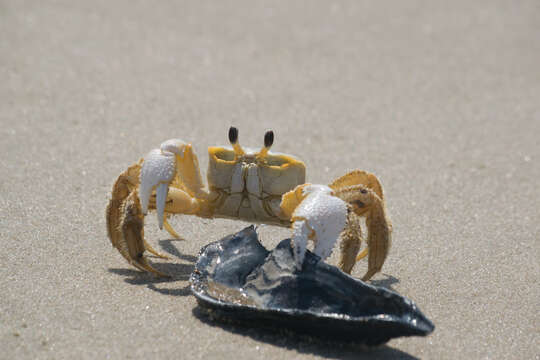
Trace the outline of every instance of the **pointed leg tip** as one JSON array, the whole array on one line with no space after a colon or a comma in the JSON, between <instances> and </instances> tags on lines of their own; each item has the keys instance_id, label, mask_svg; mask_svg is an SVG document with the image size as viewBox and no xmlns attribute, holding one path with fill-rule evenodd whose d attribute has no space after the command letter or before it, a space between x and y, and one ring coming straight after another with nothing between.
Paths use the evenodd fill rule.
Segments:
<instances>
[{"instance_id":1,"label":"pointed leg tip","mask_svg":"<svg viewBox=\"0 0 540 360\"><path fill-rule=\"evenodd\" d=\"M361 253L357 255L356 260L356 261L360 261L361 260L368 255L368 248L364 249Z\"/></svg>"},{"instance_id":2,"label":"pointed leg tip","mask_svg":"<svg viewBox=\"0 0 540 360\"><path fill-rule=\"evenodd\" d=\"M169 234L175 238L176 239L180 240L182 239L180 235L176 232L168 222L166 218L164 218L164 221L163 221L165 229L169 232Z\"/></svg>"},{"instance_id":3,"label":"pointed leg tip","mask_svg":"<svg viewBox=\"0 0 540 360\"><path fill-rule=\"evenodd\" d=\"M368 270L366 274L363 276L361 280L363 281L367 281L371 279L378 271Z\"/></svg>"},{"instance_id":4,"label":"pointed leg tip","mask_svg":"<svg viewBox=\"0 0 540 360\"><path fill-rule=\"evenodd\" d=\"M171 258L168 256L164 254L160 253L156 251L157 252L152 252L153 254L154 255L159 258L166 260L170 260Z\"/></svg>"}]
</instances>

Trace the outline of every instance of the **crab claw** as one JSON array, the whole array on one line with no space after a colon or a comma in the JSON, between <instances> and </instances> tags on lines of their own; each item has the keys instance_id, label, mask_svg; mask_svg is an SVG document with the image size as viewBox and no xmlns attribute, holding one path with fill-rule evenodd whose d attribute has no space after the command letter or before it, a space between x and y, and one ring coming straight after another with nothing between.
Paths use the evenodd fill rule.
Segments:
<instances>
[{"instance_id":1,"label":"crab claw","mask_svg":"<svg viewBox=\"0 0 540 360\"><path fill-rule=\"evenodd\" d=\"M321 185L308 185L303 188L302 192L305 197L293 212L293 241L295 261L298 269L301 269L305 254L307 241L309 239L315 242L315 246L313 252L324 260L331 254L336 242L344 228L346 223L347 211L347 204L339 198L335 197L329 187Z\"/></svg>"},{"instance_id":2,"label":"crab claw","mask_svg":"<svg viewBox=\"0 0 540 360\"><path fill-rule=\"evenodd\" d=\"M293 239L292 243L293 247L293 254L296 266L297 269L301 270L303 262L305 257L305 253L307 248L307 241L311 232L307 225L307 222L304 220L296 220L293 224Z\"/></svg>"},{"instance_id":3,"label":"crab claw","mask_svg":"<svg viewBox=\"0 0 540 360\"><path fill-rule=\"evenodd\" d=\"M159 228L163 230L165 204L169 188L169 184L173 181L177 172L177 157L183 158L186 145L184 141L177 139L171 139L162 143L160 149L155 149L148 153L143 162L141 171L139 193L143 215L147 214L151 193L156 186L156 205Z\"/></svg>"}]
</instances>

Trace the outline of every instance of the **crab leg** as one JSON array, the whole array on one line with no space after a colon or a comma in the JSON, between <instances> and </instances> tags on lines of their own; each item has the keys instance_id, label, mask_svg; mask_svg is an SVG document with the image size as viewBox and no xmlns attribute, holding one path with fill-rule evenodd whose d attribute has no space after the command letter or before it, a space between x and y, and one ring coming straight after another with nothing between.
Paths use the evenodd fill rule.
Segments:
<instances>
[{"instance_id":1,"label":"crab leg","mask_svg":"<svg viewBox=\"0 0 540 360\"><path fill-rule=\"evenodd\" d=\"M135 192L132 192L124 205L124 216L121 227L121 231L123 236L123 241L120 241L117 247L120 252L128 262L141 270L149 271L159 276L167 277L167 275L151 267L147 260L143 254L146 249L143 237L143 217L141 212L140 205Z\"/></svg>"},{"instance_id":2,"label":"crab leg","mask_svg":"<svg viewBox=\"0 0 540 360\"><path fill-rule=\"evenodd\" d=\"M143 230L144 222L144 216L142 213L138 193L136 189L140 172L141 162L132 166L119 176L113 187L112 196L106 211L107 230L109 238L112 244L129 263L141 270L151 272L159 276L166 276L166 274L153 269L143 255L144 251L147 250L161 257L163 256L153 249L144 239L144 234Z\"/></svg>"},{"instance_id":3,"label":"crab leg","mask_svg":"<svg viewBox=\"0 0 540 360\"><path fill-rule=\"evenodd\" d=\"M391 244L391 237L392 225L385 215L384 204L378 197L375 198L380 201L375 201L366 217L366 224L368 228L368 237L367 241L368 247L368 270L362 279L364 281L369 280L373 275L381 270L389 251Z\"/></svg>"},{"instance_id":4,"label":"crab leg","mask_svg":"<svg viewBox=\"0 0 540 360\"><path fill-rule=\"evenodd\" d=\"M143 242L145 249L146 250L152 254L160 258L165 259L170 259L169 257L165 255L160 253L151 246L147 241L143 239Z\"/></svg>"},{"instance_id":5,"label":"crab leg","mask_svg":"<svg viewBox=\"0 0 540 360\"><path fill-rule=\"evenodd\" d=\"M258 160L263 160L267 155L273 143L274 139L274 135L273 131L270 130L265 133L264 142L264 146L260 151L257 156Z\"/></svg>"},{"instance_id":6,"label":"crab leg","mask_svg":"<svg viewBox=\"0 0 540 360\"><path fill-rule=\"evenodd\" d=\"M170 214L197 214L200 208L198 203L202 200L193 197L186 192L180 189L171 186L168 190L167 196L165 202L162 202L163 206L163 226L168 233L175 238L181 239L181 237L170 224L167 219ZM149 202L149 209L157 208L157 194L155 195L151 195Z\"/></svg>"},{"instance_id":7,"label":"crab leg","mask_svg":"<svg viewBox=\"0 0 540 360\"><path fill-rule=\"evenodd\" d=\"M363 250L357 255L356 260L357 261L359 261L366 257L368 254L368 249L367 247Z\"/></svg>"},{"instance_id":8,"label":"crab leg","mask_svg":"<svg viewBox=\"0 0 540 360\"><path fill-rule=\"evenodd\" d=\"M238 158L245 154L244 150L243 150L238 141L238 137L239 133L237 128L235 127L230 127L228 135L229 139L235 153L235 158Z\"/></svg>"},{"instance_id":9,"label":"crab leg","mask_svg":"<svg viewBox=\"0 0 540 360\"><path fill-rule=\"evenodd\" d=\"M141 270L148 271L160 276L168 276L163 273L154 269L143 255L145 250L161 258L168 258L154 249L149 243L144 240L144 217L149 209L155 208L157 212L159 227L164 228L175 237L180 237L166 220L167 214L172 213L184 213L195 214L199 209L199 200L196 196L205 197L197 159L190 145L180 140L174 139L162 143L161 148L151 151L145 158L120 175L113 187L113 196L107 208L106 218L109 237L113 245L129 263Z\"/></svg>"},{"instance_id":10,"label":"crab leg","mask_svg":"<svg viewBox=\"0 0 540 360\"><path fill-rule=\"evenodd\" d=\"M357 262L368 255L368 270L362 279L364 281L368 280L376 273L380 271L388 254L391 243L391 239L392 225L386 214L386 209L382 187L379 181L375 175L359 170L355 170L339 178L329 185L335 192L336 195L348 203L351 210L358 216L365 217L368 230L367 243L367 247L355 257Z\"/></svg>"},{"instance_id":11,"label":"crab leg","mask_svg":"<svg viewBox=\"0 0 540 360\"><path fill-rule=\"evenodd\" d=\"M167 232L172 236L177 239L181 239L181 237L168 222L166 216L164 219L164 226Z\"/></svg>"},{"instance_id":12,"label":"crab leg","mask_svg":"<svg viewBox=\"0 0 540 360\"><path fill-rule=\"evenodd\" d=\"M367 247L362 253L355 257L359 260L368 255L368 270L362 279L364 281L368 280L376 273L380 271L384 263L391 244L391 238L392 226L386 214L384 201L377 195L375 191L362 185L355 185L345 187L336 191L337 195L349 203L352 211L358 216L365 216L368 230L367 243Z\"/></svg>"},{"instance_id":13,"label":"crab leg","mask_svg":"<svg viewBox=\"0 0 540 360\"><path fill-rule=\"evenodd\" d=\"M356 262L356 255L360 248L362 240L362 235L360 221L362 219L350 210L347 215L347 225L341 235L340 249L341 251L339 266L344 272L350 274Z\"/></svg>"}]
</instances>

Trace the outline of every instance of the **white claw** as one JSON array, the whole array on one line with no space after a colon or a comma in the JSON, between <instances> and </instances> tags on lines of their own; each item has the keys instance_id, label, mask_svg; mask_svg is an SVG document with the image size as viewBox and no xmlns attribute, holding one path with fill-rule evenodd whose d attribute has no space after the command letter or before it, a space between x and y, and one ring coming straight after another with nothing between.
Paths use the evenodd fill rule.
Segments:
<instances>
[{"instance_id":1,"label":"white claw","mask_svg":"<svg viewBox=\"0 0 540 360\"><path fill-rule=\"evenodd\" d=\"M161 144L160 148L163 153L172 153L177 154L182 158L183 158L185 149L185 145L186 145L184 141L180 139L170 139L165 141Z\"/></svg>"},{"instance_id":2,"label":"white claw","mask_svg":"<svg viewBox=\"0 0 540 360\"><path fill-rule=\"evenodd\" d=\"M147 214L150 196L154 187L161 183L170 183L174 178L176 170L176 162L175 155L171 152L167 151L165 152L159 149L155 149L148 153L144 160L141 171L139 193L143 214Z\"/></svg>"},{"instance_id":3,"label":"white claw","mask_svg":"<svg viewBox=\"0 0 540 360\"><path fill-rule=\"evenodd\" d=\"M293 227L293 254L297 269L301 270L304 259L307 246L307 240L310 232L307 226L305 221L299 220L294 222Z\"/></svg>"},{"instance_id":4,"label":"white claw","mask_svg":"<svg viewBox=\"0 0 540 360\"><path fill-rule=\"evenodd\" d=\"M167 183L161 183L157 186L156 193L156 203L158 222L160 230L164 229L163 228L164 218L164 210L167 196L169 187Z\"/></svg>"},{"instance_id":5,"label":"white claw","mask_svg":"<svg viewBox=\"0 0 540 360\"><path fill-rule=\"evenodd\" d=\"M313 230L315 244L314 253L324 259L330 255L339 236L345 227L347 211L347 204L342 200L332 195L331 189L325 186L317 185L313 185L306 188L304 192L308 195L295 210L293 214L293 218L300 218L305 220L306 224L300 225L308 227ZM305 251L305 245L300 244L304 241L304 229L298 235L299 242L298 251ZM296 244L297 238L296 221L293 227L293 240ZM303 260L304 254L295 254L297 262Z\"/></svg>"},{"instance_id":6,"label":"white claw","mask_svg":"<svg viewBox=\"0 0 540 360\"><path fill-rule=\"evenodd\" d=\"M305 195L314 194L326 194L331 195L334 191L329 187L325 185L317 184L310 184L305 186L302 191Z\"/></svg>"}]
</instances>

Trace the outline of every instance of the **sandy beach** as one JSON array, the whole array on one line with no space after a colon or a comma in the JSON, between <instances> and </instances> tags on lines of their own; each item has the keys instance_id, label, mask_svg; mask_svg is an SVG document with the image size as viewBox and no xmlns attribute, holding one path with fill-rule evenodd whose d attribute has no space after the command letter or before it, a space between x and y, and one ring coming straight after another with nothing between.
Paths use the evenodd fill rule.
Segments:
<instances>
[{"instance_id":1,"label":"sandy beach","mask_svg":"<svg viewBox=\"0 0 540 360\"><path fill-rule=\"evenodd\" d=\"M540 355L540 144L540 7L538 1L394 1L380 2L358 1L158 1L2 1L0 5L0 228L3 246L0 255L0 359L343 359L538 359ZM201 247L250 224L244 222L176 216L170 222L184 239L178 241L159 229L154 215L146 217L145 236L155 248L171 256L171 260L150 259L157 268L173 276L165 280L136 270L121 257L107 238L104 215L113 182L120 173L166 139L179 138L192 142L205 174L208 146L227 144L227 132L231 124L239 128L241 145L260 148L266 129L276 132L273 150L296 155L306 163L308 182L325 184L355 168L373 172L382 180L394 229L392 248L384 267L371 281L413 299L437 327L429 337L398 338L383 346L367 350L356 344L334 344L214 322L202 316L187 282ZM269 249L291 233L288 229L265 226L260 229L262 241ZM361 277L368 267L363 260L356 265L352 276ZM337 265L337 250L328 261Z\"/></svg>"}]
</instances>

